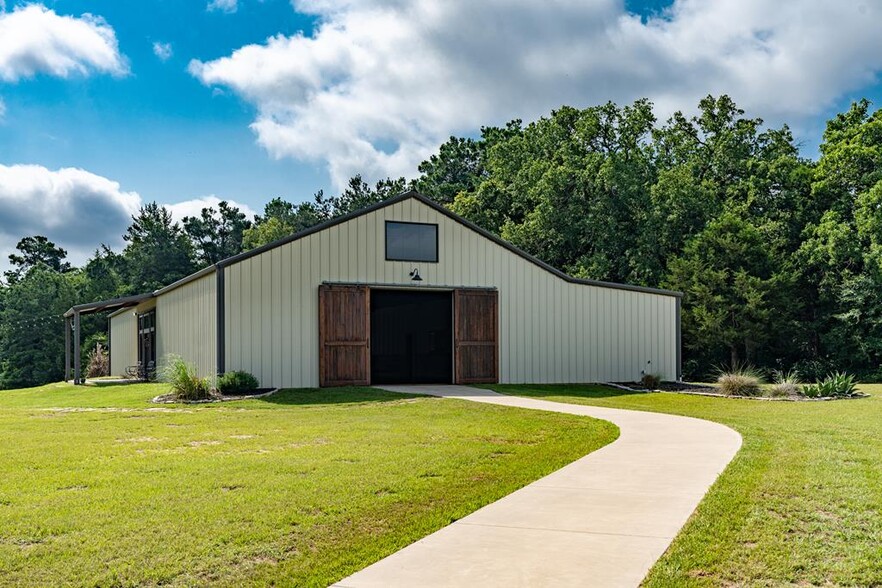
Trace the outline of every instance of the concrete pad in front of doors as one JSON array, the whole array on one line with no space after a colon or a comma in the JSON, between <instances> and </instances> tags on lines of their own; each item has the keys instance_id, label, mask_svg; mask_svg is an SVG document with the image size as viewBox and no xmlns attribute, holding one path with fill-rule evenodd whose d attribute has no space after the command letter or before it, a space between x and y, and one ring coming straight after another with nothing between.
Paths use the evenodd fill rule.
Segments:
<instances>
[{"instance_id":1,"label":"concrete pad in front of doors","mask_svg":"<svg viewBox=\"0 0 882 588\"><path fill-rule=\"evenodd\" d=\"M725 426L687 417L568 404L496 394L491 391L458 386L388 386L388 390L426 394L508 406L589 416L614 422L620 429L620 439L432 534L334 585L347 588L384 587L492 587L637 586L664 551L742 444L740 435Z\"/></svg>"}]
</instances>

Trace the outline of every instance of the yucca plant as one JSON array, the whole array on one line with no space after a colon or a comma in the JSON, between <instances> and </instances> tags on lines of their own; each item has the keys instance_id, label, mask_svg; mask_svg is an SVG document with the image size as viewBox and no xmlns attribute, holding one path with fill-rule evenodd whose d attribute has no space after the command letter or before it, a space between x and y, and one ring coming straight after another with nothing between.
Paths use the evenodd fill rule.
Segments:
<instances>
[{"instance_id":1,"label":"yucca plant","mask_svg":"<svg viewBox=\"0 0 882 588\"><path fill-rule=\"evenodd\" d=\"M159 374L159 380L170 385L173 393L177 399L186 401L203 400L211 397L211 390L207 379L198 377L195 366L186 362L180 356L169 355L164 358Z\"/></svg>"},{"instance_id":2,"label":"yucca plant","mask_svg":"<svg viewBox=\"0 0 882 588\"><path fill-rule=\"evenodd\" d=\"M717 379L717 384L719 388L725 395L732 396L759 396L762 392L762 377L759 371L748 364L735 364L731 369L725 370L721 370Z\"/></svg>"},{"instance_id":3,"label":"yucca plant","mask_svg":"<svg viewBox=\"0 0 882 588\"><path fill-rule=\"evenodd\" d=\"M810 398L836 398L852 396L857 392L855 377L844 372L836 372L829 375L823 380L816 383L803 386L802 390L804 395Z\"/></svg>"}]
</instances>

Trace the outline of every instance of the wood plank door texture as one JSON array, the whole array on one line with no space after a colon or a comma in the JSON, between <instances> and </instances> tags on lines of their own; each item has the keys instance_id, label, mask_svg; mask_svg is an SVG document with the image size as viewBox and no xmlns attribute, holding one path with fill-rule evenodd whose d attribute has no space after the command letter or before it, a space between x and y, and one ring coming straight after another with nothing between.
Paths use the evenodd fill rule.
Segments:
<instances>
[{"instance_id":1,"label":"wood plank door texture","mask_svg":"<svg viewBox=\"0 0 882 588\"><path fill-rule=\"evenodd\" d=\"M370 385L370 303L369 288L365 286L354 286L320 285L319 290L319 337L320 341L319 360L320 386L324 387L354 385Z\"/></svg>"},{"instance_id":2,"label":"wood plank door texture","mask_svg":"<svg viewBox=\"0 0 882 588\"><path fill-rule=\"evenodd\" d=\"M498 383L499 352L498 347L498 292L493 290L459 289L454 291L454 332L455 380L456 384L487 383Z\"/></svg>"}]
</instances>

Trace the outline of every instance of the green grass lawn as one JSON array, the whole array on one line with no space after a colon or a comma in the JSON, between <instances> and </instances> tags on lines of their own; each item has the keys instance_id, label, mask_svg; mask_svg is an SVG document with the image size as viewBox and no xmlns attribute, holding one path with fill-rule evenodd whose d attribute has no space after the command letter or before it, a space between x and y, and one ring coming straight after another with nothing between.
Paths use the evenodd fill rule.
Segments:
<instances>
[{"instance_id":1,"label":"green grass lawn","mask_svg":"<svg viewBox=\"0 0 882 588\"><path fill-rule=\"evenodd\" d=\"M860 389L873 395L867 399L826 402L773 402L691 396L666 393L627 393L597 386L492 386L496 391L563 402L670 413L697 417L725 424L743 434L743 448L710 491L662 559L654 567L644 584L652 587L695 586L882 586L882 385L863 385Z\"/></svg>"},{"instance_id":2,"label":"green grass lawn","mask_svg":"<svg viewBox=\"0 0 882 588\"><path fill-rule=\"evenodd\" d=\"M327 585L613 440L619 432L609 423L572 416L397 394L364 388L286 391L264 399L212 405L149 405L149 398L166 390L160 385L82 387L58 384L30 390L0 391L0 586L78 585Z\"/></svg>"}]
</instances>

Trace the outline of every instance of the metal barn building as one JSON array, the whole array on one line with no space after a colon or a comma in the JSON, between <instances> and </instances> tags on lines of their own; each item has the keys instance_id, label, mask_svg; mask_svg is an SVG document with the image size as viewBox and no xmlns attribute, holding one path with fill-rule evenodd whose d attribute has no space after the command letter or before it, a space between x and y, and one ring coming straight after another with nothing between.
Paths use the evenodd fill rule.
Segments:
<instances>
[{"instance_id":1,"label":"metal barn building","mask_svg":"<svg viewBox=\"0 0 882 588\"><path fill-rule=\"evenodd\" d=\"M78 340L79 313L118 308L110 318L111 371L116 375L174 353L193 363L204 377L239 369L253 373L264 387L304 387L416 382L433 383L552 383L634 381L645 372L676 380L680 375L680 294L669 291L572 278L494 236L417 193L411 192L223 261L151 294L76 306L66 314ZM75 378L80 381L79 366L74 366Z\"/></svg>"}]
</instances>

